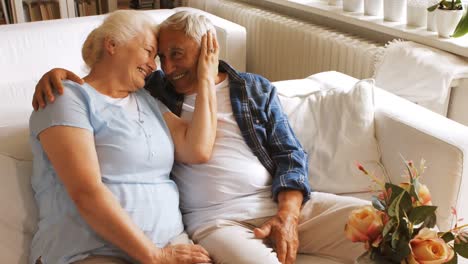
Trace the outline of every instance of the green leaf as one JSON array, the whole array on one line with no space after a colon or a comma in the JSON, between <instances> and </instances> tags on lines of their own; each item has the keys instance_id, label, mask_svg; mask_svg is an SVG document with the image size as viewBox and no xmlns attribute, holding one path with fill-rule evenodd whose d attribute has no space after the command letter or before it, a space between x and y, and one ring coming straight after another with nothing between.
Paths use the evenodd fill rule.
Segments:
<instances>
[{"instance_id":1,"label":"green leaf","mask_svg":"<svg viewBox=\"0 0 468 264\"><path fill-rule=\"evenodd\" d=\"M409 245L409 240L405 237L401 237L396 246L394 254L391 256L392 260L398 263L402 263L400 262L407 257L411 252L411 249Z\"/></svg>"},{"instance_id":2,"label":"green leaf","mask_svg":"<svg viewBox=\"0 0 468 264\"><path fill-rule=\"evenodd\" d=\"M401 193L405 191L404 189L396 185L390 183L386 183L385 185L385 189L387 190L390 189L391 191L391 195L388 204L391 204Z\"/></svg>"},{"instance_id":3,"label":"green leaf","mask_svg":"<svg viewBox=\"0 0 468 264\"><path fill-rule=\"evenodd\" d=\"M428 13L429 12L432 12L436 10L439 5L439 3L436 4L427 8Z\"/></svg>"},{"instance_id":4,"label":"green leaf","mask_svg":"<svg viewBox=\"0 0 468 264\"><path fill-rule=\"evenodd\" d=\"M425 219L423 224L421 225L424 227L433 228L436 224L437 220L435 212L433 214L429 216Z\"/></svg>"},{"instance_id":5,"label":"green leaf","mask_svg":"<svg viewBox=\"0 0 468 264\"><path fill-rule=\"evenodd\" d=\"M451 260L445 263L446 264L457 264L458 262L458 255L456 254L455 253Z\"/></svg>"},{"instance_id":6,"label":"green leaf","mask_svg":"<svg viewBox=\"0 0 468 264\"><path fill-rule=\"evenodd\" d=\"M463 36L468 33L468 13L466 13L461 19L457 25L456 29L455 30L453 35L451 35L455 38Z\"/></svg>"},{"instance_id":7,"label":"green leaf","mask_svg":"<svg viewBox=\"0 0 468 264\"><path fill-rule=\"evenodd\" d=\"M432 216L437 208L437 206L419 206L412 209L410 214L409 217L410 222L411 222L415 225L420 224L418 223L423 223L428 217Z\"/></svg>"},{"instance_id":8,"label":"green leaf","mask_svg":"<svg viewBox=\"0 0 468 264\"><path fill-rule=\"evenodd\" d=\"M385 206L383 202L378 198L374 196L372 198L372 204L374 208L380 211L385 211Z\"/></svg>"},{"instance_id":9,"label":"green leaf","mask_svg":"<svg viewBox=\"0 0 468 264\"><path fill-rule=\"evenodd\" d=\"M409 212L412 208L412 202L409 193L403 190L398 197L398 198L393 201L390 205L388 209L388 215L392 217L396 217L398 220L401 219L400 215L404 215L409 213Z\"/></svg>"},{"instance_id":10,"label":"green leaf","mask_svg":"<svg viewBox=\"0 0 468 264\"><path fill-rule=\"evenodd\" d=\"M418 179L416 177L411 183L410 191L410 195L415 198L415 199L419 201L420 200L419 197L418 193L419 192L415 191L419 189L421 184L420 184Z\"/></svg>"},{"instance_id":11,"label":"green leaf","mask_svg":"<svg viewBox=\"0 0 468 264\"><path fill-rule=\"evenodd\" d=\"M449 232L447 232L443 234L441 238L447 243L453 240L454 240L454 236L453 233Z\"/></svg>"},{"instance_id":12,"label":"green leaf","mask_svg":"<svg viewBox=\"0 0 468 264\"><path fill-rule=\"evenodd\" d=\"M392 234L391 246L393 249L397 248L400 238L400 233L398 229Z\"/></svg>"},{"instance_id":13,"label":"green leaf","mask_svg":"<svg viewBox=\"0 0 468 264\"><path fill-rule=\"evenodd\" d=\"M455 252L456 252L461 256L465 258L468 258L468 243L460 240L460 243L454 243L454 248Z\"/></svg>"},{"instance_id":14,"label":"green leaf","mask_svg":"<svg viewBox=\"0 0 468 264\"><path fill-rule=\"evenodd\" d=\"M391 219L386 223L382 232L382 236L385 238L393 229L395 225L396 227L397 222L396 220L392 218L393 219Z\"/></svg>"}]
</instances>

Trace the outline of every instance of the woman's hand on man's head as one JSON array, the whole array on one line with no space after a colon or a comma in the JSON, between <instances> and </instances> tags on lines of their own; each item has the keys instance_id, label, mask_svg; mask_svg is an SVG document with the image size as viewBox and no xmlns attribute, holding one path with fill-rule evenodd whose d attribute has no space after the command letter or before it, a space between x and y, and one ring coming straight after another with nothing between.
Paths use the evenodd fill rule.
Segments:
<instances>
[{"instance_id":1,"label":"woman's hand on man's head","mask_svg":"<svg viewBox=\"0 0 468 264\"><path fill-rule=\"evenodd\" d=\"M35 91L33 96L32 105L35 111L46 106L47 101L53 102L55 98L53 91L56 90L60 95L63 94L63 90L62 81L67 79L79 83L83 85L84 81L74 73L64 69L58 68L54 68L42 76L35 88Z\"/></svg>"},{"instance_id":2,"label":"woman's hand on man's head","mask_svg":"<svg viewBox=\"0 0 468 264\"><path fill-rule=\"evenodd\" d=\"M211 82L215 81L218 74L219 54L219 46L215 35L209 31L202 38L201 45L200 54L198 62L198 80L207 80Z\"/></svg>"}]
</instances>

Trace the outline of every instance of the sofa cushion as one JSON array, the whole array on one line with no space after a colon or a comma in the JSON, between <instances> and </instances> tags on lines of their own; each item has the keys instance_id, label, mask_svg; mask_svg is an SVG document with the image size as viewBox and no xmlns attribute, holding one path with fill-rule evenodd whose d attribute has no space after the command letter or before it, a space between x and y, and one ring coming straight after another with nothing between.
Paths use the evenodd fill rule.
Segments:
<instances>
[{"instance_id":1,"label":"sofa cushion","mask_svg":"<svg viewBox=\"0 0 468 264\"><path fill-rule=\"evenodd\" d=\"M2 189L0 192L0 224L0 237L5 238L0 241L0 255L3 263L27 263L31 239L37 227L37 211L30 182L32 171L32 161L21 161L5 155L0 154L0 163L2 182Z\"/></svg>"},{"instance_id":2,"label":"sofa cushion","mask_svg":"<svg viewBox=\"0 0 468 264\"><path fill-rule=\"evenodd\" d=\"M8 107L0 106L0 154L16 158L22 160L32 160L32 156L29 141L29 117L32 111L32 107Z\"/></svg>"},{"instance_id":3,"label":"sofa cushion","mask_svg":"<svg viewBox=\"0 0 468 264\"><path fill-rule=\"evenodd\" d=\"M346 90L330 89L316 81L307 79L291 82L282 82L276 83L284 110L288 116L292 127L303 146L309 155L309 178L312 189L318 191L340 194L348 193L365 192L369 191L371 181L359 172L355 165L356 161L365 163L374 170L378 168L377 163L380 159L377 142L375 137L373 95L373 80L360 81L351 89ZM290 87L294 87L295 91L291 91Z\"/></svg>"}]
</instances>

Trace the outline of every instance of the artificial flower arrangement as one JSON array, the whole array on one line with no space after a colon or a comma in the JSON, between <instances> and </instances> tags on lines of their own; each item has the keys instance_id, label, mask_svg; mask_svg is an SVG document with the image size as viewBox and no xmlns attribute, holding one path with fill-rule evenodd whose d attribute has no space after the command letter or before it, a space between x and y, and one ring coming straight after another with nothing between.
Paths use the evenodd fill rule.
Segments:
<instances>
[{"instance_id":1,"label":"artificial flower arrangement","mask_svg":"<svg viewBox=\"0 0 468 264\"><path fill-rule=\"evenodd\" d=\"M418 170L411 161L405 162L407 173L405 181L397 185L390 182L381 180L365 169L361 164L357 164L359 171L370 177L377 186L378 195L373 197L371 206L365 206L352 211L345 227L345 233L347 238L354 242L363 242L371 259L382 259L390 263L422 264L457 263L458 257L468 258L468 225L457 225L463 219L458 219L456 210L452 207L452 212L457 220L455 225L451 230L444 232L437 232L434 228L436 224L436 213L437 206L432 205L430 193L426 185L420 183L420 176L425 168L423 159Z\"/></svg>"}]
</instances>

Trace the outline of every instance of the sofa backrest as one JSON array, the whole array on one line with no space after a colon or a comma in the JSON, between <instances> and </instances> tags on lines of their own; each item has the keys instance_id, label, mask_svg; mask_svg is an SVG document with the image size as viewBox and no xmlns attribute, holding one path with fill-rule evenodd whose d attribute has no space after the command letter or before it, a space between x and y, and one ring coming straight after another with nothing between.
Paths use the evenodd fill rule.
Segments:
<instances>
[{"instance_id":1,"label":"sofa backrest","mask_svg":"<svg viewBox=\"0 0 468 264\"><path fill-rule=\"evenodd\" d=\"M13 135L10 125L19 126L23 128L27 127L29 113L32 109L31 101L35 85L43 74L53 68L61 67L72 71L83 77L87 71L81 56L81 47L87 35L102 22L106 15L95 16L7 25L0 27L0 126L0 153L13 154L9 151L15 151L14 145L21 142L13 142L5 137ZM245 71L245 51L246 33L244 28L231 22L199 10L191 8L178 8L174 9L168 9L144 11L152 17L158 24L178 10L191 10L203 13L210 18L217 28L218 38L220 46L220 58L228 62L241 71ZM3 117L2 112L12 112L17 116L13 119L8 116ZM6 144L14 148L4 149ZM24 153L19 158L25 158Z\"/></svg>"},{"instance_id":2,"label":"sofa backrest","mask_svg":"<svg viewBox=\"0 0 468 264\"><path fill-rule=\"evenodd\" d=\"M29 23L6 25L0 27L0 71L3 75L0 79L0 84L9 83L16 83L20 81L36 80L47 71L55 67L64 67L82 75L86 72L81 56L81 46L89 32L101 23L105 15L44 21ZM158 24L178 10L190 10L202 12L210 18L217 28L220 45L220 58L226 60L240 71L245 71L245 29L238 25L200 10L189 8L178 8L174 9L167 9L146 11Z\"/></svg>"}]
</instances>

